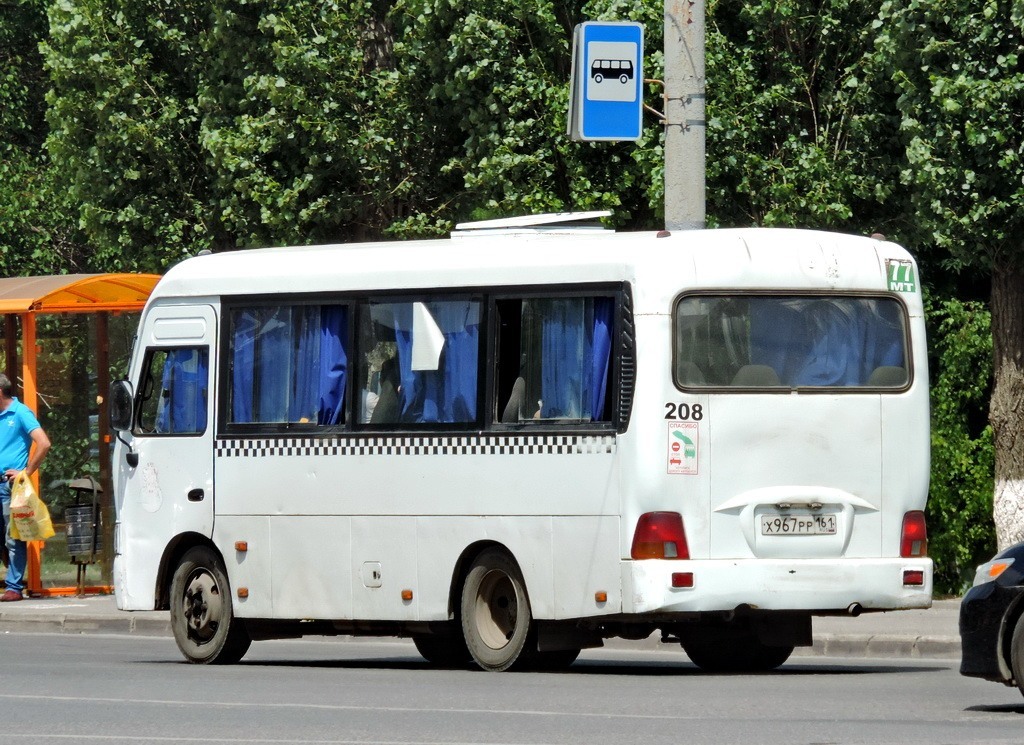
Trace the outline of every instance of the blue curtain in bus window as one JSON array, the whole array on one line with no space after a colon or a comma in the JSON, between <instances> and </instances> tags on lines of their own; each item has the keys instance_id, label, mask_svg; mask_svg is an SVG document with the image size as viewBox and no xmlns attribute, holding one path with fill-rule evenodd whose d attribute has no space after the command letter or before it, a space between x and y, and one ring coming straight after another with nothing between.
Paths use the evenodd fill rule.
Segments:
<instances>
[{"instance_id":1,"label":"blue curtain in bus window","mask_svg":"<svg viewBox=\"0 0 1024 745\"><path fill-rule=\"evenodd\" d=\"M864 300L865 330L865 362L863 382L866 383L872 372L879 367L908 367L905 355L905 332L903 324L903 313L899 303L890 299Z\"/></svg>"},{"instance_id":2,"label":"blue curtain in bus window","mask_svg":"<svg viewBox=\"0 0 1024 745\"><path fill-rule=\"evenodd\" d=\"M766 365L774 369L783 385L791 386L798 376L807 352L799 299L749 298L746 319L749 323L750 345L750 363L758 365ZM732 315L726 315L720 321L726 335L726 348L730 353L731 360L742 339L732 333ZM744 364L741 356L732 362L737 366Z\"/></svg>"},{"instance_id":3,"label":"blue curtain in bus window","mask_svg":"<svg viewBox=\"0 0 1024 745\"><path fill-rule=\"evenodd\" d=\"M440 412L440 422L473 422L476 417L477 382L479 358L479 333L480 311L479 303L470 301L445 301L430 304L429 308L444 336L445 341L441 359L443 374L434 376L438 383L432 392L432 398Z\"/></svg>"},{"instance_id":4,"label":"blue curtain in bus window","mask_svg":"<svg viewBox=\"0 0 1024 745\"><path fill-rule=\"evenodd\" d=\"M417 376L412 370L412 303L402 303L391 305L397 353L399 381L400 412L399 421L422 421L416 417L422 416L422 405L417 403L421 397L417 389Z\"/></svg>"},{"instance_id":5,"label":"blue curtain in bus window","mask_svg":"<svg viewBox=\"0 0 1024 745\"><path fill-rule=\"evenodd\" d=\"M535 306L542 316L541 329L541 408L540 415L542 419L559 418L581 419L580 393L581 385L580 369L586 358L584 325L582 315L582 299L536 301Z\"/></svg>"},{"instance_id":6,"label":"blue curtain in bus window","mask_svg":"<svg viewBox=\"0 0 1024 745\"><path fill-rule=\"evenodd\" d=\"M609 374L613 326L614 299L610 298L596 298L594 302L594 315L592 327L591 352L591 368L588 383L591 420L603 419Z\"/></svg>"},{"instance_id":7,"label":"blue curtain in bus window","mask_svg":"<svg viewBox=\"0 0 1024 745\"><path fill-rule=\"evenodd\" d=\"M856 313L850 313L847 309L826 300L811 305L804 314L805 331L810 347L798 373L794 377L794 385L821 386L856 385L860 378L860 360L861 346L858 342L860 337Z\"/></svg>"},{"instance_id":8,"label":"blue curtain in bus window","mask_svg":"<svg viewBox=\"0 0 1024 745\"><path fill-rule=\"evenodd\" d=\"M541 419L562 418L577 420L594 421L603 415L606 393L607 372L610 361L613 300L609 298L589 299L578 298L536 302L536 307L543 308L541 355L541 392L542 398Z\"/></svg>"},{"instance_id":9,"label":"blue curtain in bus window","mask_svg":"<svg viewBox=\"0 0 1024 745\"><path fill-rule=\"evenodd\" d=\"M393 308L401 388L401 421L413 423L449 423L470 422L476 420L477 378L478 374L480 306L478 301L439 301L426 304L430 323L434 324L444 339L437 370L412 370L412 359L416 340L413 334L413 321L414 309L412 303L394 304Z\"/></svg>"},{"instance_id":10,"label":"blue curtain in bus window","mask_svg":"<svg viewBox=\"0 0 1024 745\"><path fill-rule=\"evenodd\" d=\"M864 386L873 370L882 365L904 366L902 325L898 308L885 308L885 313L879 310L890 303L884 300L848 298L751 298L749 304L751 363L770 365L778 373L783 386Z\"/></svg>"},{"instance_id":11,"label":"blue curtain in bus window","mask_svg":"<svg viewBox=\"0 0 1024 745\"><path fill-rule=\"evenodd\" d=\"M254 421L253 403L254 399L255 339L258 323L256 313L251 310L233 311L231 318L233 328L231 370L232 379L231 402L231 421L244 423Z\"/></svg>"},{"instance_id":12,"label":"blue curtain in bus window","mask_svg":"<svg viewBox=\"0 0 1024 745\"><path fill-rule=\"evenodd\" d=\"M275 308L248 308L233 312L232 353L232 421L239 423L272 422L284 421L289 399L287 383L291 356L290 345L290 316L287 309Z\"/></svg>"},{"instance_id":13,"label":"blue curtain in bus window","mask_svg":"<svg viewBox=\"0 0 1024 745\"><path fill-rule=\"evenodd\" d=\"M294 354L291 308L259 308L260 325L256 337L256 365L254 422L283 422L287 420L290 382L293 374L292 366Z\"/></svg>"},{"instance_id":14,"label":"blue curtain in bus window","mask_svg":"<svg viewBox=\"0 0 1024 745\"><path fill-rule=\"evenodd\" d=\"M291 309L292 322L291 326L290 365L292 372L289 386L287 422L295 423L308 423L318 421L321 366L320 353L321 313L319 306L297 306Z\"/></svg>"},{"instance_id":15,"label":"blue curtain in bus window","mask_svg":"<svg viewBox=\"0 0 1024 745\"><path fill-rule=\"evenodd\" d=\"M347 312L342 306L293 306L243 309L232 314L233 331L232 364L232 421L238 423L316 423L328 425L342 422L347 365L345 338L347 331Z\"/></svg>"},{"instance_id":16,"label":"blue curtain in bus window","mask_svg":"<svg viewBox=\"0 0 1024 745\"><path fill-rule=\"evenodd\" d=\"M162 374L162 397L157 417L157 432L165 434L192 434L204 431L206 424L208 368L208 353L206 349L199 350L190 348L168 351Z\"/></svg>"},{"instance_id":17,"label":"blue curtain in bus window","mask_svg":"<svg viewBox=\"0 0 1024 745\"><path fill-rule=\"evenodd\" d=\"M345 341L347 334L347 309L341 306L324 306L321 310L319 342L319 396L317 422L323 425L333 425L343 422L344 400L347 371L347 357Z\"/></svg>"}]
</instances>

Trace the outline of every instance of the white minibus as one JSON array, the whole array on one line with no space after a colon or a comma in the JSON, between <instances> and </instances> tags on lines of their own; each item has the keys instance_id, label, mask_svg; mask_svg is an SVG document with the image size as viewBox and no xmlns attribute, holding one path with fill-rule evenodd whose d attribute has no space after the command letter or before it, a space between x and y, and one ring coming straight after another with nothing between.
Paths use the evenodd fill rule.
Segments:
<instances>
[{"instance_id":1,"label":"white minibus","mask_svg":"<svg viewBox=\"0 0 1024 745\"><path fill-rule=\"evenodd\" d=\"M169 609L177 645L191 663L239 661L254 640L325 634L407 636L430 663L491 669L564 667L607 638L643 639L657 633L705 670L769 670L812 641L812 617L929 607L933 580L924 519L929 469L929 413L925 329L917 266L905 250L887 240L787 228L628 233L578 228L555 215L546 229L522 220L467 224L442 240L257 249L198 256L179 263L159 281L143 312L127 377L111 386L116 516L114 582L119 609Z\"/></svg>"}]
</instances>

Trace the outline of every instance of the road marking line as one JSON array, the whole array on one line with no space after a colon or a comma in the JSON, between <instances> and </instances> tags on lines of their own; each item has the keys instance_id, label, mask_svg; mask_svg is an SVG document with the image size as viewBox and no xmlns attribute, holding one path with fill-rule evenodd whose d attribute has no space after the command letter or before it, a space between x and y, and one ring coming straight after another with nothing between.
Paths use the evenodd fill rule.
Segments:
<instances>
[{"instance_id":1,"label":"road marking line","mask_svg":"<svg viewBox=\"0 0 1024 745\"><path fill-rule=\"evenodd\" d=\"M72 703L206 707L216 708L295 709L306 709L336 711L356 711L406 713L433 713L520 716L524 715L544 717L690 721L697 720L699 716L684 716L669 714L641 714L594 712L573 712L530 710L509 710L454 708L425 708L301 703L192 701L177 700L58 696L35 694L0 694L0 699L19 700L37 700Z\"/></svg>"}]
</instances>

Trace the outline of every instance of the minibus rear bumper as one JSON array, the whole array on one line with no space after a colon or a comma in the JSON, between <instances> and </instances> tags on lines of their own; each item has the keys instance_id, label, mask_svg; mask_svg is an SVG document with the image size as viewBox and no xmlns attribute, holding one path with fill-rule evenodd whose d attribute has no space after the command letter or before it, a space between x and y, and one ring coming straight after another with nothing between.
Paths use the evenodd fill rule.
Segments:
<instances>
[{"instance_id":1,"label":"minibus rear bumper","mask_svg":"<svg viewBox=\"0 0 1024 745\"><path fill-rule=\"evenodd\" d=\"M647 560L622 561L623 611L630 614L723 611L744 607L766 610L804 610L814 612L842 612L852 608L867 610L885 610L927 608L932 604L932 560L925 558L903 559L847 559Z\"/></svg>"}]
</instances>

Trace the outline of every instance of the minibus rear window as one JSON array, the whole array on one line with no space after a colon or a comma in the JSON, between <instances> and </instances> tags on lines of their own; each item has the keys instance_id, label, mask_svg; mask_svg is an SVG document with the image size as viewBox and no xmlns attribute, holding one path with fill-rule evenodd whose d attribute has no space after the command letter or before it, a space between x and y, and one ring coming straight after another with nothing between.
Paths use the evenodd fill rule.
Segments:
<instances>
[{"instance_id":1,"label":"minibus rear window","mask_svg":"<svg viewBox=\"0 0 1024 745\"><path fill-rule=\"evenodd\" d=\"M910 380L905 307L895 298L862 296L728 295L687 295L678 301L674 315L674 371L676 384L681 387L724 387L750 389L859 388L905 388Z\"/></svg>"}]
</instances>

